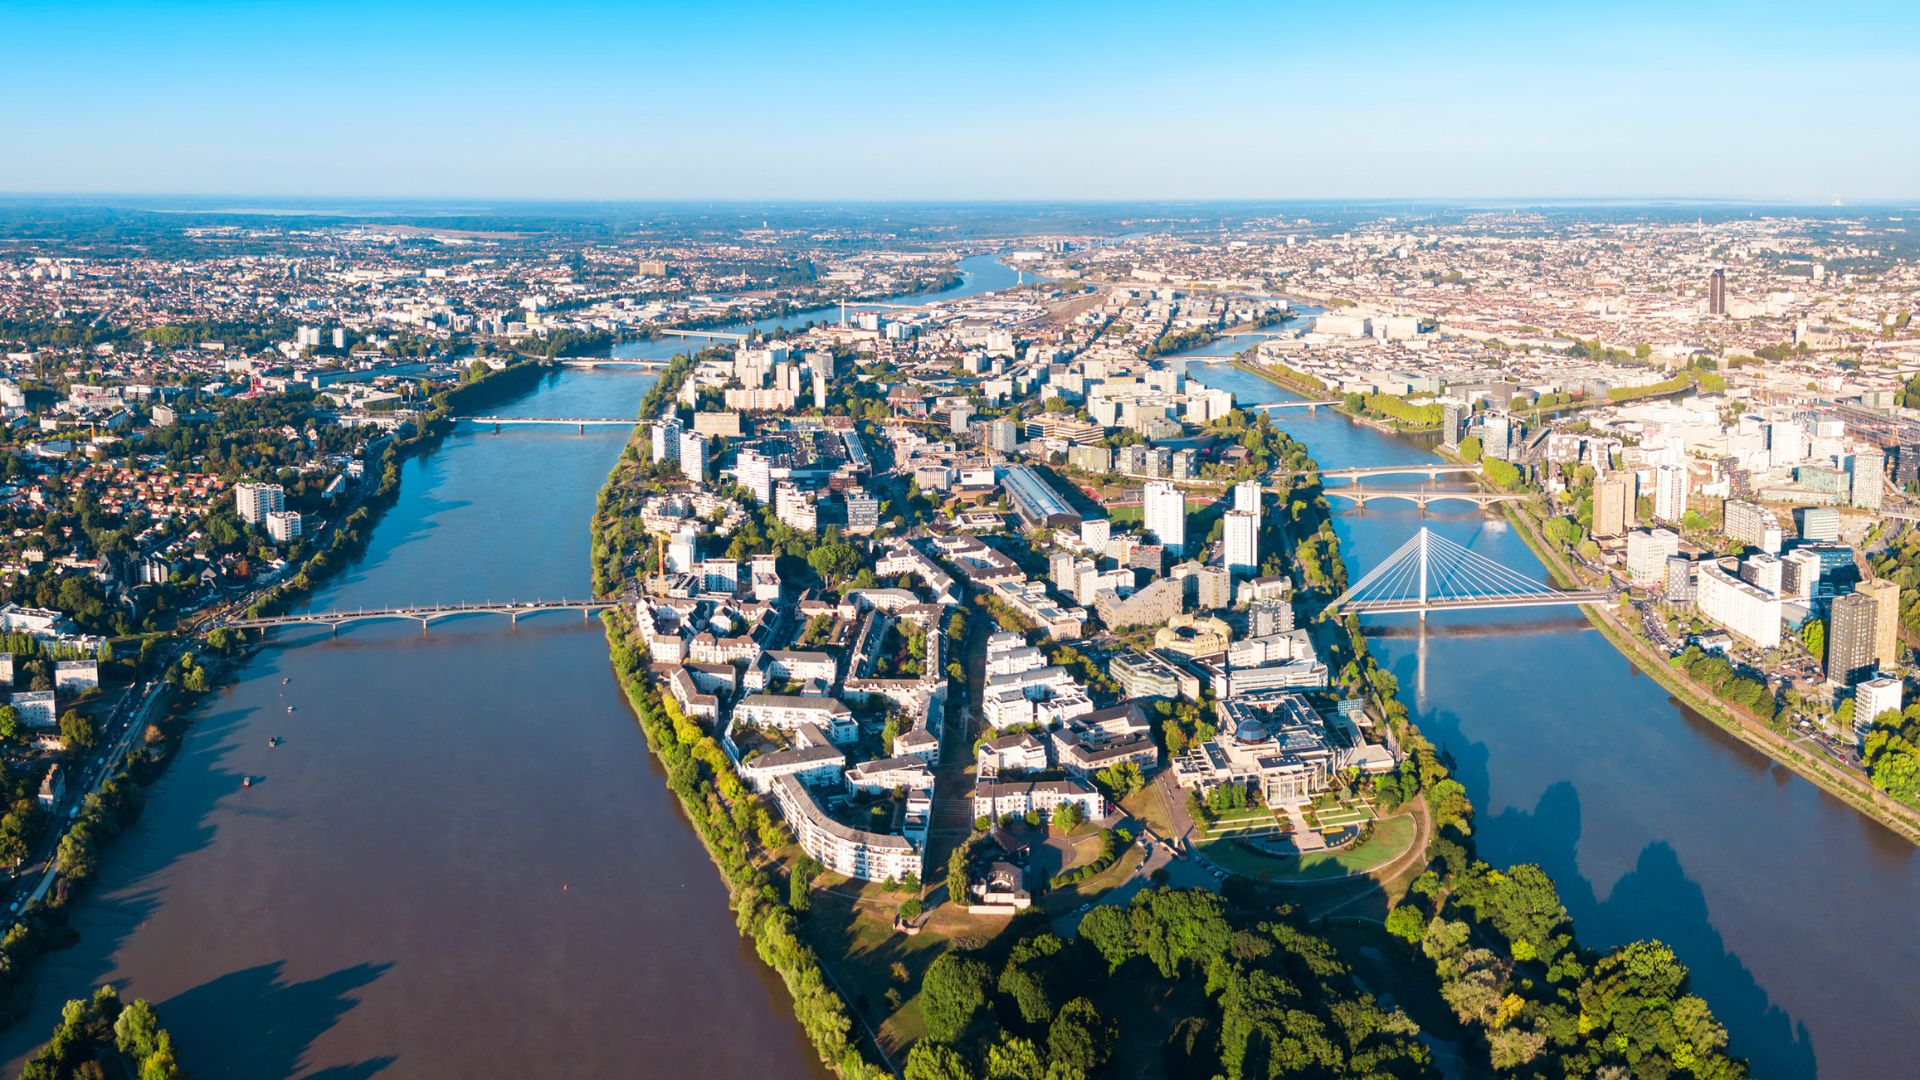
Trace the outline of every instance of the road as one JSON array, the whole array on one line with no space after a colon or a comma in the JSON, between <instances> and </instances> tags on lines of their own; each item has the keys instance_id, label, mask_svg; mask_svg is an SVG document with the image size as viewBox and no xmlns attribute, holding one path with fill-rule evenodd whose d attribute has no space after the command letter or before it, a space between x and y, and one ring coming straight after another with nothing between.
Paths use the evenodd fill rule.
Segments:
<instances>
[{"instance_id":1,"label":"road","mask_svg":"<svg viewBox=\"0 0 1920 1080\"><path fill-rule=\"evenodd\" d=\"M50 888L55 877L54 856L67 824L89 797L120 769L150 720L153 709L168 689L162 680L154 679L133 684L98 728L99 745L76 760L78 783L70 775L64 796L51 810L51 822L23 865L13 875L8 897L10 914L18 911L26 902L41 900ZM161 654L162 671L177 662L185 646L177 641Z\"/></svg>"}]
</instances>

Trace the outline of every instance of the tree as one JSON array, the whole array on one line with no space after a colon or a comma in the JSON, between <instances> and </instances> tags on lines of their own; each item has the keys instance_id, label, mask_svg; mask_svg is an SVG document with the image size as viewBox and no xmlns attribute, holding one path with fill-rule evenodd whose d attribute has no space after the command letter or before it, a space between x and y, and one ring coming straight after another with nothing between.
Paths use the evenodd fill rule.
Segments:
<instances>
[{"instance_id":1,"label":"tree","mask_svg":"<svg viewBox=\"0 0 1920 1080\"><path fill-rule=\"evenodd\" d=\"M1115 800L1123 799L1144 787L1145 783L1140 767L1136 762L1125 761L1098 771L1095 775L1095 780L1103 786Z\"/></svg>"},{"instance_id":2,"label":"tree","mask_svg":"<svg viewBox=\"0 0 1920 1080\"><path fill-rule=\"evenodd\" d=\"M1477 436L1468 436L1460 441L1458 455L1464 460L1470 462L1476 462L1480 460L1482 453L1482 440Z\"/></svg>"},{"instance_id":3,"label":"tree","mask_svg":"<svg viewBox=\"0 0 1920 1080\"><path fill-rule=\"evenodd\" d=\"M921 1009L929 1037L937 1042L954 1043L963 1035L987 1000L993 977L986 964L962 953L949 951L936 958L923 976L920 993Z\"/></svg>"},{"instance_id":4,"label":"tree","mask_svg":"<svg viewBox=\"0 0 1920 1080\"><path fill-rule=\"evenodd\" d=\"M83 751L89 750L95 745L96 737L94 726L90 718L76 710L70 710L59 718L59 729L63 740L68 748Z\"/></svg>"},{"instance_id":5,"label":"tree","mask_svg":"<svg viewBox=\"0 0 1920 1080\"><path fill-rule=\"evenodd\" d=\"M810 857L801 857L793 866L789 880L789 890L788 907L795 912L804 914L810 910L811 904L810 886L813 878L817 872L818 866Z\"/></svg>"},{"instance_id":6,"label":"tree","mask_svg":"<svg viewBox=\"0 0 1920 1080\"><path fill-rule=\"evenodd\" d=\"M950 852L946 879L949 903L964 904L969 902L970 893L969 850L970 845L963 843Z\"/></svg>"},{"instance_id":7,"label":"tree","mask_svg":"<svg viewBox=\"0 0 1920 1080\"><path fill-rule=\"evenodd\" d=\"M0 706L0 744L11 746L20 744L25 739L25 730L20 713L13 705Z\"/></svg>"},{"instance_id":8,"label":"tree","mask_svg":"<svg viewBox=\"0 0 1920 1080\"><path fill-rule=\"evenodd\" d=\"M912 1047L903 1073L905 1080L975 1080L975 1076L965 1058L956 1050L949 1046L923 1041Z\"/></svg>"},{"instance_id":9,"label":"tree","mask_svg":"<svg viewBox=\"0 0 1920 1080\"><path fill-rule=\"evenodd\" d=\"M1052 824L1063 831L1071 831L1085 820L1085 812L1078 803L1068 803L1055 810L1052 816Z\"/></svg>"},{"instance_id":10,"label":"tree","mask_svg":"<svg viewBox=\"0 0 1920 1080\"><path fill-rule=\"evenodd\" d=\"M1426 932L1426 919L1417 909L1410 905L1401 905L1389 912L1385 921L1385 928L1389 933L1406 941L1410 944L1419 942Z\"/></svg>"},{"instance_id":11,"label":"tree","mask_svg":"<svg viewBox=\"0 0 1920 1080\"><path fill-rule=\"evenodd\" d=\"M96 856L90 830L83 821L69 831L62 839L57 849L56 864L59 874L73 880L83 880L91 877L97 868Z\"/></svg>"},{"instance_id":12,"label":"tree","mask_svg":"<svg viewBox=\"0 0 1920 1080\"><path fill-rule=\"evenodd\" d=\"M1045 1075L1046 1067L1038 1047L1030 1040L1016 1036L1003 1035L1002 1040L988 1048L986 1060L987 1080L1030 1080Z\"/></svg>"},{"instance_id":13,"label":"tree","mask_svg":"<svg viewBox=\"0 0 1920 1080\"><path fill-rule=\"evenodd\" d=\"M1047 1043L1050 1066L1069 1075L1083 1075L1095 1069L1108 1058L1117 1032L1113 1024L1105 1019L1088 999L1079 996L1062 1006L1049 1029Z\"/></svg>"},{"instance_id":14,"label":"tree","mask_svg":"<svg viewBox=\"0 0 1920 1080\"><path fill-rule=\"evenodd\" d=\"M158 1019L151 1005L143 999L137 999L124 1008L114 1026L116 1045L121 1052L139 1061L151 1055L155 1049L159 1027Z\"/></svg>"},{"instance_id":15,"label":"tree","mask_svg":"<svg viewBox=\"0 0 1920 1080\"><path fill-rule=\"evenodd\" d=\"M1117 970L1128 960L1139 954L1128 916L1117 907L1110 905L1098 905L1084 915L1078 929L1079 936L1093 945L1107 962L1110 973Z\"/></svg>"}]
</instances>

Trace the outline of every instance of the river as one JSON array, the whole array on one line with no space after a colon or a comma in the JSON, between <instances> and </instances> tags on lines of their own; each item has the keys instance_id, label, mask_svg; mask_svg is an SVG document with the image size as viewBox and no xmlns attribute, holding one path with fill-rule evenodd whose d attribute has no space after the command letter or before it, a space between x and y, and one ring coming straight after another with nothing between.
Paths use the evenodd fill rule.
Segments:
<instances>
[{"instance_id":1,"label":"river","mask_svg":"<svg viewBox=\"0 0 1920 1080\"><path fill-rule=\"evenodd\" d=\"M667 788L612 677L600 624L550 612L511 624L484 614L434 623L429 633L400 622L278 632L196 716L178 758L152 790L143 818L105 851L100 876L72 915L80 944L47 956L34 974L32 1011L0 1037L0 1054L13 1064L48 1035L64 1001L108 980L155 1003L196 1077L259 1080L276 1077L701 1075L710 1078L823 1075L780 986L736 932L723 885ZM366 554L310 598L312 609L589 595L588 518L628 433L622 428L460 427L437 450L406 462L399 498L376 527ZM572 369L488 413L506 416L629 416L653 382L653 373ZM1018 273L986 254L961 261L961 285L901 300L936 303L1014 285ZM621 345L621 355L671 356L691 343L670 339ZM824 317L817 312L749 324L762 331Z\"/></svg>"},{"instance_id":2,"label":"river","mask_svg":"<svg viewBox=\"0 0 1920 1080\"><path fill-rule=\"evenodd\" d=\"M1478 854L1495 866L1534 861L1552 874L1583 943L1601 949L1648 937L1667 942L1693 972L1693 985L1730 1030L1732 1051L1751 1060L1757 1078L1904 1076L1920 1056L1920 997L1910 987L1920 963L1920 938L1911 927L1920 892L1920 851L1682 706L1636 669L1571 609L1432 615L1423 635L1413 617L1368 617L1369 646L1398 679L1421 728L1453 757L1476 808ZM1390 555L1423 524L1508 566L1544 580L1541 564L1505 521L1462 504L1439 503L1425 515L1401 501L1374 502L1361 512L1336 499L1336 525L1349 571L1355 578ZM1330 409L1278 411L1277 424L1307 445L1324 468L1414 463L1433 459L1422 442L1357 424ZM1188 374L1249 404L1296 397L1228 365L1194 362ZM1371 480L1380 487L1417 485L1416 477Z\"/></svg>"},{"instance_id":3,"label":"river","mask_svg":"<svg viewBox=\"0 0 1920 1080\"><path fill-rule=\"evenodd\" d=\"M960 283L944 290L891 297L888 302L930 304L960 299L1014 286L1022 279L1019 270L1002 263L995 254L982 254L961 259L956 268L963 276ZM717 331L736 334L753 332L764 333L801 328L810 323L838 322L839 307L834 305L781 316L717 327ZM663 360L687 351L691 341L694 348L702 347L698 339L665 338L619 343L611 350L614 358Z\"/></svg>"}]
</instances>

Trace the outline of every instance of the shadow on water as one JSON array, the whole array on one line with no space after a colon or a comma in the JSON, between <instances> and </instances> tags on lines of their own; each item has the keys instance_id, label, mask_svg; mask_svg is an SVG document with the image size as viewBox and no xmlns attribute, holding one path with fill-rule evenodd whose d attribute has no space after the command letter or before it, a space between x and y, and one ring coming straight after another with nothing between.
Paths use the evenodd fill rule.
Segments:
<instances>
[{"instance_id":1,"label":"shadow on water","mask_svg":"<svg viewBox=\"0 0 1920 1080\"><path fill-rule=\"evenodd\" d=\"M196 1067L196 1075L203 1077L290 1077L298 1074L313 1043L360 1002L355 993L377 981L393 965L362 963L304 982L287 982L281 961L227 973L155 1005L183 1046L224 1047L217 1065ZM390 1054L309 1074L309 1080L363 1080L383 1071L398 1059Z\"/></svg>"},{"instance_id":2,"label":"shadow on water","mask_svg":"<svg viewBox=\"0 0 1920 1080\"><path fill-rule=\"evenodd\" d=\"M1819 1074L1809 1029L1777 1005L1738 956L1730 952L1714 923L1701 887L1687 875L1674 848L1664 840L1652 840L1641 849L1633 869L1613 883L1604 901L1580 868L1578 856L1583 824L1580 795L1573 782L1562 780L1547 786L1530 812L1515 805L1489 816L1486 811L1489 790L1488 747L1463 735L1458 713L1437 711L1421 718L1420 725L1451 760L1453 771L1480 809L1476 832L1500 837L1501 852L1524 852L1555 881L1563 904L1574 918L1576 935L1586 947L1604 950L1625 942L1609 929L1644 925L1653 912L1660 928L1658 935L1691 970L1693 991L1707 999L1718 1019L1734 1034L1730 1051L1753 1062L1755 1075L1809 1080ZM1481 855L1498 866L1505 858L1491 851Z\"/></svg>"}]
</instances>

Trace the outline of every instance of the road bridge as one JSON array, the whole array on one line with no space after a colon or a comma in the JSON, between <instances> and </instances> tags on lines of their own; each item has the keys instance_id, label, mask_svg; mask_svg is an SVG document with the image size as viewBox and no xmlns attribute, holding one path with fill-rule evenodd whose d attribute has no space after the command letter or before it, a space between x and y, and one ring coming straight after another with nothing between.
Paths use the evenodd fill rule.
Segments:
<instances>
[{"instance_id":1,"label":"road bridge","mask_svg":"<svg viewBox=\"0 0 1920 1080\"><path fill-rule=\"evenodd\" d=\"M1341 403L1338 399L1323 399L1260 403L1241 406L1242 409L1276 412L1281 410L1303 408L1313 411L1322 406L1333 406Z\"/></svg>"},{"instance_id":2,"label":"road bridge","mask_svg":"<svg viewBox=\"0 0 1920 1080\"><path fill-rule=\"evenodd\" d=\"M1320 492L1330 498L1343 498L1349 500L1358 508L1363 508L1372 500L1401 500L1411 502L1423 510L1432 502L1451 501L1466 501L1482 508L1498 504L1524 501L1530 497L1526 494L1485 492L1466 490L1428 489L1412 489L1406 490L1367 488L1358 485L1323 487Z\"/></svg>"},{"instance_id":3,"label":"road bridge","mask_svg":"<svg viewBox=\"0 0 1920 1080\"><path fill-rule=\"evenodd\" d=\"M515 624L519 617L550 611L579 611L585 621L595 612L617 604L617 599L595 600L544 600L401 606L382 608L309 612L294 614L230 620L223 625L228 629L262 630L288 626L307 625L329 626L336 633L341 626L364 621L409 620L418 622L424 632L433 621L460 615L473 614L505 615Z\"/></svg>"},{"instance_id":4,"label":"road bridge","mask_svg":"<svg viewBox=\"0 0 1920 1080\"><path fill-rule=\"evenodd\" d=\"M589 369L608 367L624 367L651 370L661 370L669 366L670 361L639 358L609 358L605 359L585 358L572 358L558 361L559 366Z\"/></svg>"},{"instance_id":5,"label":"road bridge","mask_svg":"<svg viewBox=\"0 0 1920 1080\"><path fill-rule=\"evenodd\" d=\"M461 416L454 418L460 422L479 424L491 424L497 428L504 425L573 426L582 431L589 426L610 426L631 428L638 422L632 419L574 417Z\"/></svg>"},{"instance_id":6,"label":"road bridge","mask_svg":"<svg viewBox=\"0 0 1920 1080\"><path fill-rule=\"evenodd\" d=\"M703 339L720 339L738 342L744 342L748 339L746 334L710 330L686 329L672 328L674 329L660 329L655 331L663 336L668 336Z\"/></svg>"}]
</instances>

